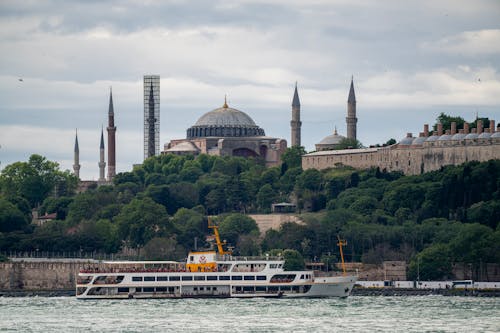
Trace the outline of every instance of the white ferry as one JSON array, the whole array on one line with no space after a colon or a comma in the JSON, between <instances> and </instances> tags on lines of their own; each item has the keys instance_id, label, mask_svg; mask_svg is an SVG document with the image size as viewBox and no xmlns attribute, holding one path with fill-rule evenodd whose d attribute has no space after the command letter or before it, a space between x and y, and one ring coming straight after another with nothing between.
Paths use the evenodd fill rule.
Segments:
<instances>
[{"instance_id":1,"label":"white ferry","mask_svg":"<svg viewBox=\"0 0 500 333\"><path fill-rule=\"evenodd\" d=\"M224 251L216 226L208 224L214 230L219 254L215 251L202 251L190 252L186 262L166 261L138 261L106 262L101 266L81 270L77 276L76 295L77 299L88 299L111 298L115 299L142 298L192 298L209 297L218 298L237 297L241 298L258 297L348 297L358 277L344 274L339 276L320 274L314 271L287 271L283 270L284 260L267 257L263 258L235 258L228 251ZM339 241L340 249L344 245ZM344 257L341 250L342 263Z\"/></svg>"}]
</instances>

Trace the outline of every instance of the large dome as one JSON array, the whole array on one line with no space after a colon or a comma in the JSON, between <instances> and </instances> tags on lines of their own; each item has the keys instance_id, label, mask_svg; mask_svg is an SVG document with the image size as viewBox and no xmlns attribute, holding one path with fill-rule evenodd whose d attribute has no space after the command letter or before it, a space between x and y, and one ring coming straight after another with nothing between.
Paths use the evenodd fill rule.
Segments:
<instances>
[{"instance_id":1,"label":"large dome","mask_svg":"<svg viewBox=\"0 0 500 333\"><path fill-rule=\"evenodd\" d=\"M264 130L257 126L251 117L239 110L228 107L226 101L223 106L206 113L198 119L198 120L192 127L187 130L187 138L204 137L234 137L257 136L265 136Z\"/></svg>"}]
</instances>

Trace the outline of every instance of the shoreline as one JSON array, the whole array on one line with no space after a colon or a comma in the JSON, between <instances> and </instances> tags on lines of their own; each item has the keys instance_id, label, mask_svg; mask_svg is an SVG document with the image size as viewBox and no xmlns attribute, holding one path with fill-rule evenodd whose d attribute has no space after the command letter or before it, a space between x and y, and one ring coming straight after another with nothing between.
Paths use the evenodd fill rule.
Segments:
<instances>
[{"instance_id":1,"label":"shoreline","mask_svg":"<svg viewBox=\"0 0 500 333\"><path fill-rule=\"evenodd\" d=\"M352 291L351 296L402 296L421 296L438 295L450 297L456 296L469 297L500 297L500 290L454 289L420 289L386 288L365 288L355 287ZM0 290L0 297L75 297L75 290L71 289L72 290Z\"/></svg>"}]
</instances>

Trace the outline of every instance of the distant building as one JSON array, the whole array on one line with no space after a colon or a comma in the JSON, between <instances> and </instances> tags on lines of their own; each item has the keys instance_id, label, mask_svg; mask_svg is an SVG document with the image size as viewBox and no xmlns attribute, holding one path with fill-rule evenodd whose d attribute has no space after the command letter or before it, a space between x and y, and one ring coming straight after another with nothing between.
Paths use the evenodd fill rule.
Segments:
<instances>
[{"instance_id":1,"label":"distant building","mask_svg":"<svg viewBox=\"0 0 500 333\"><path fill-rule=\"evenodd\" d=\"M281 164L281 156L287 146L286 140L266 136L264 130L255 124L252 118L242 111L229 107L226 100L223 106L207 113L200 117L196 123L187 130L187 135L185 139L181 139L171 140L164 148L163 154L176 154L180 155L191 154L195 155L200 154L206 154L222 156L261 157L269 167Z\"/></svg>"},{"instance_id":2,"label":"distant building","mask_svg":"<svg viewBox=\"0 0 500 333\"><path fill-rule=\"evenodd\" d=\"M144 87L143 85L144 92L144 159L154 156L159 155L160 151L159 135L160 129L160 75L144 75Z\"/></svg>"},{"instance_id":3,"label":"distant building","mask_svg":"<svg viewBox=\"0 0 500 333\"><path fill-rule=\"evenodd\" d=\"M301 107L297 87L297 83L295 86L294 94L292 102L292 109L291 132L291 146L301 146L301 127L302 123L300 117Z\"/></svg>"},{"instance_id":4,"label":"distant building","mask_svg":"<svg viewBox=\"0 0 500 333\"><path fill-rule=\"evenodd\" d=\"M79 151L78 136L77 131L75 135L74 154L74 162L73 166L74 174L79 180L79 174L81 166L79 162Z\"/></svg>"},{"instance_id":5,"label":"distant building","mask_svg":"<svg viewBox=\"0 0 500 333\"><path fill-rule=\"evenodd\" d=\"M116 127L114 123L114 108L113 103L112 92L110 89L110 95L108 113L108 128L107 126L108 137L108 181L112 181L112 180L116 174L116 145L115 141Z\"/></svg>"}]
</instances>

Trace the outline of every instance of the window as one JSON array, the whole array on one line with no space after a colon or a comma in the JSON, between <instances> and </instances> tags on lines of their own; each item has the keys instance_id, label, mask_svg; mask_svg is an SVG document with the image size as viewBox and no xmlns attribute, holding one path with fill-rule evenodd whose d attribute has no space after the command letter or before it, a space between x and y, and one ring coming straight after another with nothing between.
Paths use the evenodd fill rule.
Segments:
<instances>
[{"instance_id":1,"label":"window","mask_svg":"<svg viewBox=\"0 0 500 333\"><path fill-rule=\"evenodd\" d=\"M119 293L127 293L129 292L129 288L119 287L118 290Z\"/></svg>"},{"instance_id":2,"label":"window","mask_svg":"<svg viewBox=\"0 0 500 333\"><path fill-rule=\"evenodd\" d=\"M194 280L197 281L203 281L205 280L205 276L194 276Z\"/></svg>"},{"instance_id":3,"label":"window","mask_svg":"<svg viewBox=\"0 0 500 333\"><path fill-rule=\"evenodd\" d=\"M207 276L207 280L217 280L217 276Z\"/></svg>"},{"instance_id":4,"label":"window","mask_svg":"<svg viewBox=\"0 0 500 333\"><path fill-rule=\"evenodd\" d=\"M142 277L132 277L132 281L142 281Z\"/></svg>"},{"instance_id":5,"label":"window","mask_svg":"<svg viewBox=\"0 0 500 333\"><path fill-rule=\"evenodd\" d=\"M143 292L154 292L154 288L150 287L145 287L144 289L143 287Z\"/></svg>"},{"instance_id":6,"label":"window","mask_svg":"<svg viewBox=\"0 0 500 333\"><path fill-rule=\"evenodd\" d=\"M158 276L157 279L157 281L168 281L168 276Z\"/></svg>"},{"instance_id":7,"label":"window","mask_svg":"<svg viewBox=\"0 0 500 333\"><path fill-rule=\"evenodd\" d=\"M232 275L231 280L242 280L242 276L233 276Z\"/></svg>"},{"instance_id":8,"label":"window","mask_svg":"<svg viewBox=\"0 0 500 333\"><path fill-rule=\"evenodd\" d=\"M192 281L193 279L193 277L191 276L182 276L182 281Z\"/></svg>"},{"instance_id":9,"label":"window","mask_svg":"<svg viewBox=\"0 0 500 333\"><path fill-rule=\"evenodd\" d=\"M244 276L244 280L255 280L255 276Z\"/></svg>"},{"instance_id":10,"label":"window","mask_svg":"<svg viewBox=\"0 0 500 333\"><path fill-rule=\"evenodd\" d=\"M270 264L270 268L273 269L277 268L277 264Z\"/></svg>"},{"instance_id":11,"label":"window","mask_svg":"<svg viewBox=\"0 0 500 333\"><path fill-rule=\"evenodd\" d=\"M165 292L167 291L167 287L157 287L156 290L158 292Z\"/></svg>"},{"instance_id":12,"label":"window","mask_svg":"<svg viewBox=\"0 0 500 333\"><path fill-rule=\"evenodd\" d=\"M144 276L144 281L155 281L155 277L153 276L146 276L145 278Z\"/></svg>"},{"instance_id":13,"label":"window","mask_svg":"<svg viewBox=\"0 0 500 333\"><path fill-rule=\"evenodd\" d=\"M219 281L226 280L230 280L230 276L226 276L228 275L224 276L219 276Z\"/></svg>"},{"instance_id":14,"label":"window","mask_svg":"<svg viewBox=\"0 0 500 333\"><path fill-rule=\"evenodd\" d=\"M266 280L266 276L257 276L257 278L256 276L257 280L264 281Z\"/></svg>"},{"instance_id":15,"label":"window","mask_svg":"<svg viewBox=\"0 0 500 333\"><path fill-rule=\"evenodd\" d=\"M170 279L170 281L180 281L180 277L178 276L171 276Z\"/></svg>"}]
</instances>

